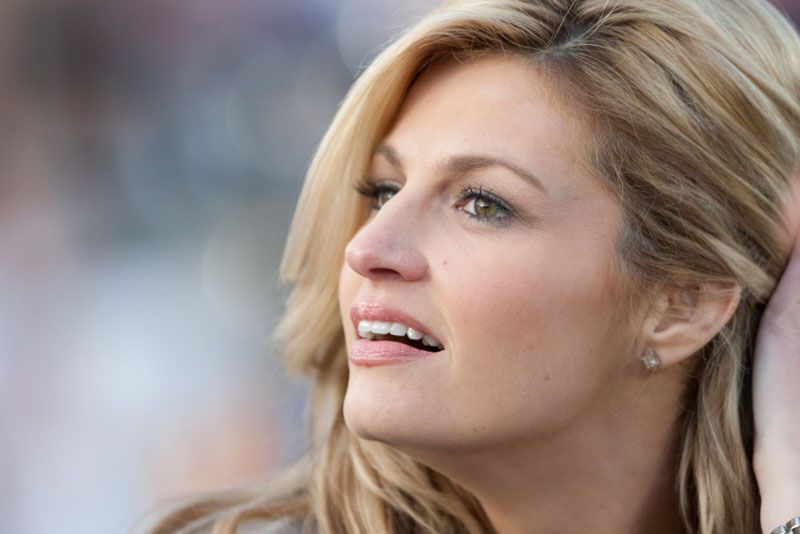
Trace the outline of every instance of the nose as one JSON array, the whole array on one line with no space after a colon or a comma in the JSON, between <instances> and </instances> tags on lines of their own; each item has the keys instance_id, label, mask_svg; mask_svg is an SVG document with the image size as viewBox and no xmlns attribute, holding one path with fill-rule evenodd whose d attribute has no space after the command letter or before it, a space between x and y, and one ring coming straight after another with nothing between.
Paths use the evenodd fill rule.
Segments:
<instances>
[{"instance_id":1,"label":"nose","mask_svg":"<svg viewBox=\"0 0 800 534\"><path fill-rule=\"evenodd\" d=\"M345 253L345 261L355 271L366 278L375 280L384 279L396 279L406 281L415 281L425 277L428 270L428 262L418 245L414 230L420 228L416 212L402 206L401 193L397 193L359 230L346 246Z\"/></svg>"}]
</instances>

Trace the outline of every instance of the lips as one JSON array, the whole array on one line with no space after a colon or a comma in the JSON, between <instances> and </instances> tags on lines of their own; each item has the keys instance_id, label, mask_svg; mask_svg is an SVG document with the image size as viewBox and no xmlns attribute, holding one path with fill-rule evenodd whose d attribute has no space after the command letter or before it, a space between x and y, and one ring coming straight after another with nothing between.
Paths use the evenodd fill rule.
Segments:
<instances>
[{"instance_id":1,"label":"lips","mask_svg":"<svg viewBox=\"0 0 800 534\"><path fill-rule=\"evenodd\" d=\"M356 303L351 307L350 314L352 322L357 331L359 321L364 320L392 322L398 322L411 327L419 331L432 336L438 340L442 340L429 327L409 314L399 309L386 304L373 301L362 301Z\"/></svg>"},{"instance_id":2,"label":"lips","mask_svg":"<svg viewBox=\"0 0 800 534\"><path fill-rule=\"evenodd\" d=\"M353 342L350 353L350 360L354 365L369 367L426 360L436 357L440 352L432 352L423 350L395 341L372 341L364 339L358 339Z\"/></svg>"}]
</instances>

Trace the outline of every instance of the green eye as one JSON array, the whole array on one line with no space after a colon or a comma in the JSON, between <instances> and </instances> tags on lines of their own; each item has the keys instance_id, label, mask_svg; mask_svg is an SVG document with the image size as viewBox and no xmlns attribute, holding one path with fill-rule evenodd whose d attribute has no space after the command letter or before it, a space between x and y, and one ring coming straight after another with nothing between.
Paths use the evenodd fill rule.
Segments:
<instances>
[{"instance_id":1,"label":"green eye","mask_svg":"<svg viewBox=\"0 0 800 534\"><path fill-rule=\"evenodd\" d=\"M384 187L377 193L376 198L377 203L379 207L383 206L386 202L393 197L396 191L392 189Z\"/></svg>"},{"instance_id":2,"label":"green eye","mask_svg":"<svg viewBox=\"0 0 800 534\"><path fill-rule=\"evenodd\" d=\"M495 217L496 214L503 212L503 208L498 204L484 197L473 198L466 206L473 205L474 215L481 218L487 219ZM473 215L473 214L467 211L468 214Z\"/></svg>"},{"instance_id":3,"label":"green eye","mask_svg":"<svg viewBox=\"0 0 800 534\"><path fill-rule=\"evenodd\" d=\"M485 191L482 186L475 187L468 185L462 189L459 195L460 201L470 200L463 208L471 206L473 210L458 208L471 218L492 226L501 227L509 225L515 213L513 209L502 199L489 191ZM369 178L365 178L354 184L354 189L360 194L373 200L371 209L378 210L400 190L397 186L379 182L375 183Z\"/></svg>"},{"instance_id":4,"label":"green eye","mask_svg":"<svg viewBox=\"0 0 800 534\"><path fill-rule=\"evenodd\" d=\"M476 219L487 224L501 227L510 224L515 211L503 200L490 192L485 191L482 186L474 187L470 185L464 188L459 196L463 200L473 199L463 207L473 206L474 213L465 209L463 211L472 218Z\"/></svg>"},{"instance_id":5,"label":"green eye","mask_svg":"<svg viewBox=\"0 0 800 534\"><path fill-rule=\"evenodd\" d=\"M355 183L354 188L360 195L373 200L371 209L376 210L380 209L400 188L381 183L374 183L370 178L365 178Z\"/></svg>"}]
</instances>

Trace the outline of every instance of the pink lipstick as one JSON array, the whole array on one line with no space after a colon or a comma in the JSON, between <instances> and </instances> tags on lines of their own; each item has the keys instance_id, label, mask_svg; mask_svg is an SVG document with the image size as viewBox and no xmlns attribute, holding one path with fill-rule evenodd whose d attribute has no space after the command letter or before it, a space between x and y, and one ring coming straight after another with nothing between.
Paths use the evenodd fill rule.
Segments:
<instances>
[{"instance_id":1,"label":"pink lipstick","mask_svg":"<svg viewBox=\"0 0 800 534\"><path fill-rule=\"evenodd\" d=\"M363 338L357 334L357 338L353 343L350 350L350 361L355 365L368 367L372 366L407 362L428 357L442 350L427 350L417 347L418 343L408 339L398 338L392 338L373 340ZM410 314L396 308L376 302L358 302L351 307L351 318L357 333L359 321L379 321L388 323L397 322L432 337L431 330L425 325Z\"/></svg>"},{"instance_id":2,"label":"pink lipstick","mask_svg":"<svg viewBox=\"0 0 800 534\"><path fill-rule=\"evenodd\" d=\"M369 340L359 338L353 342L350 352L350 360L353 364L366 367L396 363L401 363L428 357L438 354L442 351L432 352L419 349L397 341L385 340Z\"/></svg>"}]
</instances>

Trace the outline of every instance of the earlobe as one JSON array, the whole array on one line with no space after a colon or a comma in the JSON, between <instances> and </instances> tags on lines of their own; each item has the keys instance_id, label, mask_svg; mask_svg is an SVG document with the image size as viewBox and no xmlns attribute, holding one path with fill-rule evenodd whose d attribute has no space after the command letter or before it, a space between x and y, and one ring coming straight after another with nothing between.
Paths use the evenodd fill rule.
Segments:
<instances>
[{"instance_id":1,"label":"earlobe","mask_svg":"<svg viewBox=\"0 0 800 534\"><path fill-rule=\"evenodd\" d=\"M732 317L738 306L741 296L741 287L733 281L698 284L687 286L665 286L660 293L657 305L653 306L642 325L644 329L642 333L645 346L655 351L661 360L661 367L667 367L682 362L694 354L714 337Z\"/></svg>"}]
</instances>

